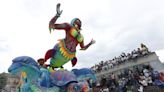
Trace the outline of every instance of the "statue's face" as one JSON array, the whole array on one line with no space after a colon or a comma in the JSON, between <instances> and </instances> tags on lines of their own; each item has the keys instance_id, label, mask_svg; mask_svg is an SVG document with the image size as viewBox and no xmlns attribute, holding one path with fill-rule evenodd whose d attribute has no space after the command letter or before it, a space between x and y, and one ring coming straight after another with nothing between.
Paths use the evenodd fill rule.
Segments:
<instances>
[{"instance_id":1,"label":"statue's face","mask_svg":"<svg viewBox=\"0 0 164 92\"><path fill-rule=\"evenodd\" d=\"M76 21L75 19L74 26L76 29L77 30L81 30L81 22L78 18Z\"/></svg>"},{"instance_id":2,"label":"statue's face","mask_svg":"<svg viewBox=\"0 0 164 92\"><path fill-rule=\"evenodd\" d=\"M80 29L78 25L76 23L75 26L74 26L77 31L80 31Z\"/></svg>"}]
</instances>

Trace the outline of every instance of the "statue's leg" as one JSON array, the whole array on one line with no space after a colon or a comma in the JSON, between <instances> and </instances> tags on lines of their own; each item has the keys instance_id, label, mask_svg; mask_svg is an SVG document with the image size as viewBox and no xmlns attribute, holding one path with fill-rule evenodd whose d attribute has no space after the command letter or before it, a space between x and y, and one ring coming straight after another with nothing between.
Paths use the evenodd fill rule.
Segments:
<instances>
[{"instance_id":1,"label":"statue's leg","mask_svg":"<svg viewBox=\"0 0 164 92\"><path fill-rule=\"evenodd\" d=\"M52 58L54 58L52 57L56 54L57 48L53 48L53 49L48 50L45 55L45 59L44 57L45 61L45 63L48 59ZM51 66L51 64L47 65L49 66L48 70L51 72L55 72L54 69L56 67Z\"/></svg>"},{"instance_id":2,"label":"statue's leg","mask_svg":"<svg viewBox=\"0 0 164 92\"><path fill-rule=\"evenodd\" d=\"M71 60L72 64L72 67L76 65L77 61L77 58L75 57Z\"/></svg>"},{"instance_id":3,"label":"statue's leg","mask_svg":"<svg viewBox=\"0 0 164 92\"><path fill-rule=\"evenodd\" d=\"M53 49L48 50L45 55L45 59L44 57L45 61L45 62L49 59L51 58L56 54L57 50L58 48L59 50L58 45L59 44L56 44Z\"/></svg>"},{"instance_id":4,"label":"statue's leg","mask_svg":"<svg viewBox=\"0 0 164 92\"><path fill-rule=\"evenodd\" d=\"M56 49L51 49L47 51L45 55L45 59L44 57L45 61L45 62L49 59L53 57L56 53Z\"/></svg>"}]
</instances>

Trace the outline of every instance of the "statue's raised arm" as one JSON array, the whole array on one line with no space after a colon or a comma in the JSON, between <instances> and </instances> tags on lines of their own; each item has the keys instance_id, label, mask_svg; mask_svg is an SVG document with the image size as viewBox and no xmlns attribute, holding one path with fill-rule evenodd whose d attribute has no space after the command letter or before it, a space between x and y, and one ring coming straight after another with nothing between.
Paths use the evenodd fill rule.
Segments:
<instances>
[{"instance_id":1,"label":"statue's raised arm","mask_svg":"<svg viewBox=\"0 0 164 92\"><path fill-rule=\"evenodd\" d=\"M57 24L56 22L58 18L59 18L63 11L64 10L60 10L60 4L59 2L56 6L56 15L50 20L49 25L49 30L51 34L51 30L54 29L64 29L65 30L69 25L66 23Z\"/></svg>"}]
</instances>

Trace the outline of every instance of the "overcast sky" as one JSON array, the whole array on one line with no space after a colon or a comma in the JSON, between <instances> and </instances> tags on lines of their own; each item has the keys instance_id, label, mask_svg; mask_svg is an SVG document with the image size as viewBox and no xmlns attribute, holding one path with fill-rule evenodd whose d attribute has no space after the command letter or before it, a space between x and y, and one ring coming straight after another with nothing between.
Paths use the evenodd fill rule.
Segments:
<instances>
[{"instance_id":1,"label":"overcast sky","mask_svg":"<svg viewBox=\"0 0 164 92\"><path fill-rule=\"evenodd\" d=\"M103 60L104 61L111 59L116 56L118 56L123 52L127 53L139 47L141 42L142 43L146 44L148 48L152 51L159 51L164 49L164 1L162 0L1 0L0 3L0 72L7 71L8 67L12 64L12 59L18 56L29 56L35 59L42 58L47 50L52 48L56 44L58 39L64 38L65 32L61 30L60 31L56 30L50 34L48 28L48 24L50 20L56 13L56 5L58 2L61 3L61 8L63 12L61 16L57 21L57 23L70 22L73 18L77 17L81 19L82 23L82 33L84 37L85 45L93 38L97 42L85 51L81 51L77 47L77 56L78 60L77 64L74 68L90 67L99 62ZM72 69L70 63L64 66L67 69Z\"/></svg>"}]
</instances>

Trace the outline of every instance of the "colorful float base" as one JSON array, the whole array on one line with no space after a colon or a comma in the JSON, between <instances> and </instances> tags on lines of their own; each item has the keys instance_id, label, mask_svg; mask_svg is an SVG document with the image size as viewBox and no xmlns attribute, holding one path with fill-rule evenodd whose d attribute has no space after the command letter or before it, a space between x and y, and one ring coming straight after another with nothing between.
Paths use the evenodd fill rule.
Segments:
<instances>
[{"instance_id":1,"label":"colorful float base","mask_svg":"<svg viewBox=\"0 0 164 92\"><path fill-rule=\"evenodd\" d=\"M91 90L87 81L88 80L92 80L92 82L96 81L96 77L93 71L87 68L78 69L74 69L71 71L64 70L50 71L47 68L39 67L37 63L33 58L26 56L21 56L19 57L15 57L17 58L13 59L12 64L8 69L9 73L19 76L20 80L19 87L19 92L91 92Z\"/></svg>"}]
</instances>

